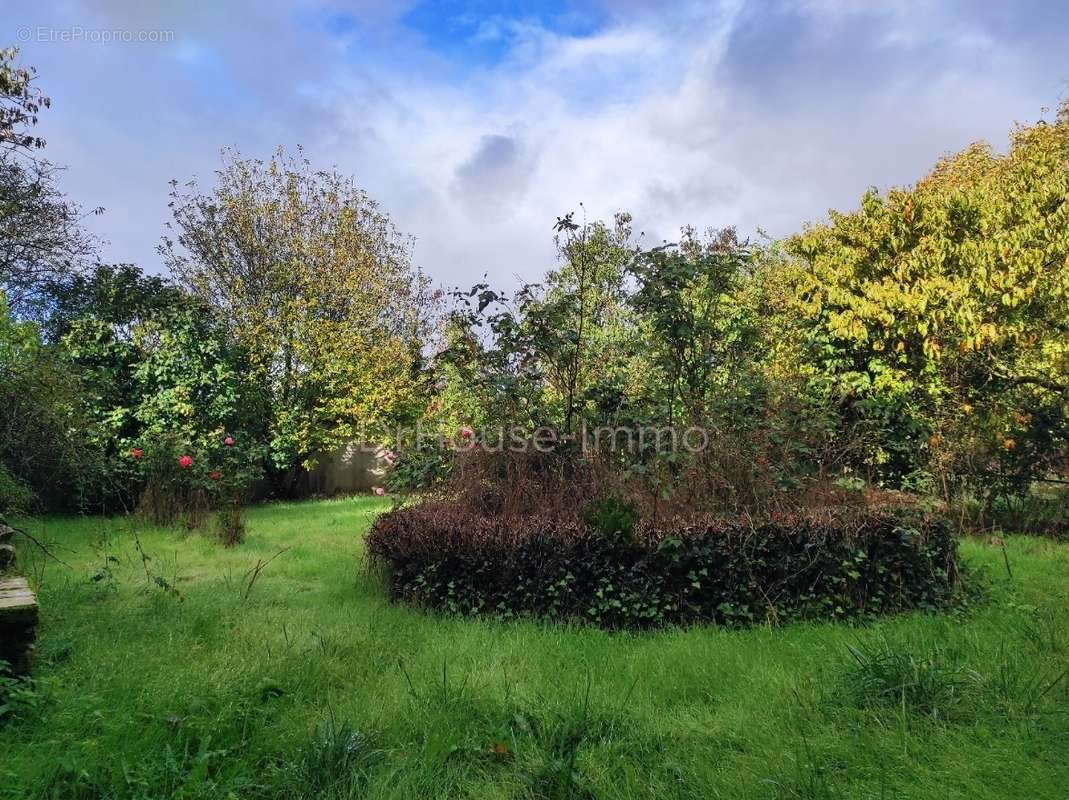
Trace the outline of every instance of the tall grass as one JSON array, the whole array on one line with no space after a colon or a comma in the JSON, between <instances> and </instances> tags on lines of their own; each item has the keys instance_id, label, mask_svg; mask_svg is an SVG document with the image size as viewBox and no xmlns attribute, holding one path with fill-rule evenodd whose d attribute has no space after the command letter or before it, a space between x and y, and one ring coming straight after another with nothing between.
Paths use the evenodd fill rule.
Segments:
<instances>
[{"instance_id":1,"label":"tall grass","mask_svg":"<svg viewBox=\"0 0 1069 800\"><path fill-rule=\"evenodd\" d=\"M1069 680L1062 676L1069 654L1069 545L1030 537L1004 536L1012 578L1006 572L1001 549L979 539L962 543L963 555L990 583L987 599L951 614L914 613L861 627L827 623L732 631L704 627L639 634L526 622L504 623L428 615L387 602L380 579L363 568L363 532L385 503L364 499L252 508L245 543L226 549L212 536L116 519L45 520L30 527L64 561L62 565L25 549L19 558L39 591L43 615L38 666L28 702L0 728L0 798L555 798L1064 798L1069 781ZM247 577L263 563L251 592Z\"/></svg>"}]
</instances>

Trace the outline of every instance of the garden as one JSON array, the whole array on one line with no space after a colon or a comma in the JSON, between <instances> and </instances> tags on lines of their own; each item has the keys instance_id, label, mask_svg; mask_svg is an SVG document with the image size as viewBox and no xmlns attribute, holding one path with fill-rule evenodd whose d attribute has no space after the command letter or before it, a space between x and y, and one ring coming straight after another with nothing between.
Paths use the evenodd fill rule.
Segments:
<instances>
[{"instance_id":1,"label":"garden","mask_svg":"<svg viewBox=\"0 0 1069 800\"><path fill-rule=\"evenodd\" d=\"M0 51L0 798L633 798L1062 797L1069 782L1069 208L1069 104L1044 121L1014 128L1004 154L980 143L942 160L912 186L865 193L858 206L779 239L742 237L734 228L682 228L676 240L650 246L627 213L597 221L580 206L551 225L557 258L538 283L441 288L414 263L413 243L351 178L281 148L263 160L226 149L211 184L172 181L159 275L132 264L104 264L34 126L51 104L15 49ZM368 492L322 497L315 476L339 451L369 454Z\"/></svg>"},{"instance_id":2,"label":"garden","mask_svg":"<svg viewBox=\"0 0 1069 800\"><path fill-rule=\"evenodd\" d=\"M887 615L865 625L813 621L770 627L677 626L642 632L612 631L591 625L420 613L389 600L380 577L363 567L364 534L388 501L370 498L261 504L249 511L246 543L225 549L206 536L123 518L51 518L32 523L31 533L55 544L63 565L25 548L26 572L40 572L41 631L33 683L4 696L0 796L13 798L390 798L447 797L1060 798L1069 778L1064 672L1069 645L1069 545L1040 537L968 538L960 555L986 587L983 598L946 613Z\"/></svg>"}]
</instances>

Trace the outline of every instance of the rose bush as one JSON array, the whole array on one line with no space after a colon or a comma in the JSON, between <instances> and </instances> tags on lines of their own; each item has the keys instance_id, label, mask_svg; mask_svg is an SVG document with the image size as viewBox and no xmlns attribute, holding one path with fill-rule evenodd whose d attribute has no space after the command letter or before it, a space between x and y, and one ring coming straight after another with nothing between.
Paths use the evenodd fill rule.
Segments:
<instances>
[{"instance_id":1,"label":"rose bush","mask_svg":"<svg viewBox=\"0 0 1069 800\"><path fill-rule=\"evenodd\" d=\"M263 465L266 455L264 447L255 443L239 446L234 436L216 430L204 437L192 438L165 433L129 448L129 458L137 467L142 488L137 509L155 524L166 525L180 523L191 529L201 527L211 512L215 511L220 538L229 545L241 542L244 531L244 507L254 486L263 477Z\"/></svg>"}]
</instances>

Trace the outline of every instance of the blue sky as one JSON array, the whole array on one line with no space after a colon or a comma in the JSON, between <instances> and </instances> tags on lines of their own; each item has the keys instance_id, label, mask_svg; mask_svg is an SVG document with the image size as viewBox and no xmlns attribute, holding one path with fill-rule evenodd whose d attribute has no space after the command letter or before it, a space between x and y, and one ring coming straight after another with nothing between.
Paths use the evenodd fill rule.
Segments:
<instances>
[{"instance_id":1,"label":"blue sky","mask_svg":"<svg viewBox=\"0 0 1069 800\"><path fill-rule=\"evenodd\" d=\"M50 158L67 166L62 185L83 205L108 209L88 222L106 242L103 257L160 270L156 249L167 217L167 181L210 180L222 147L231 146L252 157L301 144L314 164L349 172L415 240L414 258L441 284L465 284L487 272L500 284L538 276L554 262L550 227L556 216L583 203L592 218L629 210L649 242L673 237L683 224L785 235L837 208L852 208L865 188L914 182L941 156L983 138L1002 148L1014 123L1048 116L1069 88L1069 4L1058 0L724 0L720 2L372 2L248 0L176 3L165 0L0 0L5 20L54 103L40 124ZM167 31L167 41L136 41L141 32ZM128 32L134 41L101 41L113 31Z\"/></svg>"}]
</instances>

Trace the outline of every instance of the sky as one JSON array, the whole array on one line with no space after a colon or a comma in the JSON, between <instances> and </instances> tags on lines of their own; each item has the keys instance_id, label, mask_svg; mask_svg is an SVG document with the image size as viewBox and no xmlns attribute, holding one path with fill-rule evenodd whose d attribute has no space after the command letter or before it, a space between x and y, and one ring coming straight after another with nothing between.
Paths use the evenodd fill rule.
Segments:
<instances>
[{"instance_id":1,"label":"sky","mask_svg":"<svg viewBox=\"0 0 1069 800\"><path fill-rule=\"evenodd\" d=\"M736 227L745 235L786 236L835 209L853 209L866 189L913 183L939 158L981 138L1004 150L1012 125L1048 117L1069 92L1069 2L1056 0L725 0L706 3L578 0L447 2L341 0L190 0L0 0L4 39L21 49L20 61L38 68L38 84L53 101L38 127L49 159L66 166L60 185L84 207L107 209L86 223L103 241L103 260L136 263L152 273L164 270L156 248L164 232L170 179L210 186L224 146L255 158L300 145L314 165L351 175L414 241L413 259L438 285L466 287L487 273L496 286L536 279L554 264L552 226L557 216L581 206L590 221L628 210L649 245L675 239L681 226Z\"/></svg>"}]
</instances>

